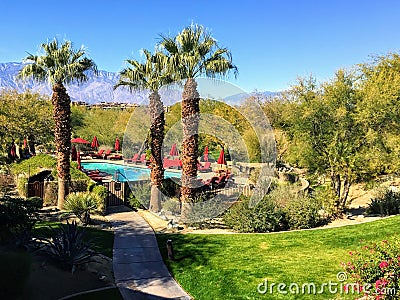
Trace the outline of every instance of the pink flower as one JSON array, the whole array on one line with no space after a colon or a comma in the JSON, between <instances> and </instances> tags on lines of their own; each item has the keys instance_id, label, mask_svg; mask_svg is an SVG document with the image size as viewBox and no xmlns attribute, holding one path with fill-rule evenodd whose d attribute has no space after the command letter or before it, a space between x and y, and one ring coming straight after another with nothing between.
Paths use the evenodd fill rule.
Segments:
<instances>
[{"instance_id":1,"label":"pink flower","mask_svg":"<svg viewBox=\"0 0 400 300\"><path fill-rule=\"evenodd\" d=\"M382 270L390 265L385 261L382 261L379 265L379 266Z\"/></svg>"},{"instance_id":2,"label":"pink flower","mask_svg":"<svg viewBox=\"0 0 400 300\"><path fill-rule=\"evenodd\" d=\"M353 254L354 253L350 251L349 254L350 255L352 256Z\"/></svg>"}]
</instances>

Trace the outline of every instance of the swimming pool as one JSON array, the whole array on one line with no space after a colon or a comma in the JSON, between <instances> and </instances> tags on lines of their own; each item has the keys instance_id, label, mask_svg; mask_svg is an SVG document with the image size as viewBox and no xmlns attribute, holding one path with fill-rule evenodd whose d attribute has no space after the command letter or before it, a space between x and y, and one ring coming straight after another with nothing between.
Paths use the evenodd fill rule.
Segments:
<instances>
[{"instance_id":1,"label":"swimming pool","mask_svg":"<svg viewBox=\"0 0 400 300\"><path fill-rule=\"evenodd\" d=\"M146 180L150 179L150 169L146 168L141 168L133 166L120 165L118 164L98 162L94 163L90 162L82 162L81 164L84 169L89 170L98 170L112 175L114 180L125 182L123 181L131 181ZM176 177L180 177L181 174L177 172L165 171L164 176L165 178Z\"/></svg>"}]
</instances>

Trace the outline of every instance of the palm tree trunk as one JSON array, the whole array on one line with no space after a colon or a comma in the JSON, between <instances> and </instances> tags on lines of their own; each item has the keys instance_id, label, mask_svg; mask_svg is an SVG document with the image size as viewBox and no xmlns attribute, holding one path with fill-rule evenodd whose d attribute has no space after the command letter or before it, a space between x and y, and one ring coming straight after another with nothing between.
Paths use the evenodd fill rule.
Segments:
<instances>
[{"instance_id":1,"label":"palm tree trunk","mask_svg":"<svg viewBox=\"0 0 400 300\"><path fill-rule=\"evenodd\" d=\"M55 142L57 157L58 188L58 208L62 209L66 195L68 194L68 190L70 179L70 161L71 139L71 122L70 117L71 113L70 106L71 101L63 84L58 83L53 86L52 102L53 106L53 116L55 124Z\"/></svg>"},{"instance_id":2,"label":"palm tree trunk","mask_svg":"<svg viewBox=\"0 0 400 300\"><path fill-rule=\"evenodd\" d=\"M191 204L195 200L197 176L198 141L198 128L200 115L199 100L199 95L197 89L197 82L193 79L188 79L185 84L182 96L182 121L183 137L181 157L182 161L181 194L181 200L182 206L181 213L181 217L184 222L191 208Z\"/></svg>"},{"instance_id":3,"label":"palm tree trunk","mask_svg":"<svg viewBox=\"0 0 400 300\"><path fill-rule=\"evenodd\" d=\"M151 142L151 153L152 157L151 162L151 177L150 175L152 186L151 190L150 205L149 209L152 211L157 212L161 211L161 199L162 195L160 191L162 184L164 176L163 162L162 157L162 148L164 137L164 128L165 124L164 115L164 107L161 101L160 96L157 91L153 91L149 97L150 104L151 124L150 132Z\"/></svg>"}]
</instances>

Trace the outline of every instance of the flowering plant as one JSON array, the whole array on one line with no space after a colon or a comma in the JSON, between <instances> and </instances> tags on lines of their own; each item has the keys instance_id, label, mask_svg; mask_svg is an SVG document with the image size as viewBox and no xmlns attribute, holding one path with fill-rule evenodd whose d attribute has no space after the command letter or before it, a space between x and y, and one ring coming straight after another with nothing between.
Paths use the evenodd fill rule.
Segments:
<instances>
[{"instance_id":1,"label":"flowering plant","mask_svg":"<svg viewBox=\"0 0 400 300\"><path fill-rule=\"evenodd\" d=\"M364 293L365 299L399 299L400 293L400 240L397 235L389 240L384 240L380 242L369 245L364 245L357 251L349 253L350 257L350 261L346 263L341 263L348 275L348 281L355 283L362 287L360 290Z\"/></svg>"}]
</instances>

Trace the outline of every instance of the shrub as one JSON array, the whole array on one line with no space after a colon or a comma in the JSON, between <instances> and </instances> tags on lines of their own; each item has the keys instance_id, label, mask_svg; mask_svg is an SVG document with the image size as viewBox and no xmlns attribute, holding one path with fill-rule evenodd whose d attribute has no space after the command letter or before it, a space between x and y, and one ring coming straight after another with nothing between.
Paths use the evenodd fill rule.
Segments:
<instances>
[{"instance_id":1,"label":"shrub","mask_svg":"<svg viewBox=\"0 0 400 300\"><path fill-rule=\"evenodd\" d=\"M224 216L224 222L232 228L240 232L270 232L283 230L287 229L287 226L284 213L281 207L277 205L267 196L262 199L255 207L251 208L249 206L249 202L250 198L241 196L238 202L233 205L226 213Z\"/></svg>"},{"instance_id":2,"label":"shrub","mask_svg":"<svg viewBox=\"0 0 400 300\"><path fill-rule=\"evenodd\" d=\"M43 199L39 197L35 196L33 197L31 197L27 198L27 201L30 201L33 206L34 207L39 210L43 208Z\"/></svg>"},{"instance_id":3,"label":"shrub","mask_svg":"<svg viewBox=\"0 0 400 300\"><path fill-rule=\"evenodd\" d=\"M64 207L63 207L67 214L73 214L85 225L90 224L90 214L97 209L98 205L100 201L98 195L93 193L87 192L79 192L77 193L70 193L67 197L64 203Z\"/></svg>"},{"instance_id":4,"label":"shrub","mask_svg":"<svg viewBox=\"0 0 400 300\"><path fill-rule=\"evenodd\" d=\"M26 235L26 233L30 233L33 227L37 220L37 208L29 201L19 198L15 198L5 197L0 199L0 242L6 242L11 240L17 238L22 235Z\"/></svg>"},{"instance_id":5,"label":"shrub","mask_svg":"<svg viewBox=\"0 0 400 300\"><path fill-rule=\"evenodd\" d=\"M342 266L349 275L348 281L359 284L358 292L365 293L365 296L372 296L372 299L399 299L400 293L400 238L398 236L370 245L363 245L358 251L350 252L350 262L342 262Z\"/></svg>"},{"instance_id":6,"label":"shrub","mask_svg":"<svg viewBox=\"0 0 400 300\"><path fill-rule=\"evenodd\" d=\"M149 207L150 199L151 187L151 183L149 182L144 182L146 183L141 183L133 185L130 186L131 190L131 195L128 200L131 207L136 208L147 208Z\"/></svg>"},{"instance_id":7,"label":"shrub","mask_svg":"<svg viewBox=\"0 0 400 300\"><path fill-rule=\"evenodd\" d=\"M60 227L56 228L49 227L50 231L50 238L42 239L46 242L42 250L53 259L59 263L62 267L69 268L74 272L77 266L91 262L93 256L98 255L93 249L95 245L91 242L85 240L85 232L77 227L76 222L69 223L67 220L67 224L62 224Z\"/></svg>"},{"instance_id":8,"label":"shrub","mask_svg":"<svg viewBox=\"0 0 400 300\"><path fill-rule=\"evenodd\" d=\"M396 192L390 189L384 190L378 190L377 196L372 200L367 209L367 213L372 214L379 214L383 216L398 214L400 213L400 192Z\"/></svg>"},{"instance_id":9,"label":"shrub","mask_svg":"<svg viewBox=\"0 0 400 300\"><path fill-rule=\"evenodd\" d=\"M27 197L27 189L28 179L24 176L18 176L17 183L17 188L19 195L23 197Z\"/></svg>"},{"instance_id":10,"label":"shrub","mask_svg":"<svg viewBox=\"0 0 400 300\"><path fill-rule=\"evenodd\" d=\"M304 229L313 228L323 224L324 220L323 216L321 216L319 212L322 208L321 204L319 200L311 197L305 196L297 196L290 201L285 208L286 216L289 229Z\"/></svg>"},{"instance_id":11,"label":"shrub","mask_svg":"<svg viewBox=\"0 0 400 300\"><path fill-rule=\"evenodd\" d=\"M107 196L108 196L108 192L107 188L101 185L97 185L93 187L92 192L93 193L97 195L99 197L98 210L102 212L103 213L105 212Z\"/></svg>"},{"instance_id":12,"label":"shrub","mask_svg":"<svg viewBox=\"0 0 400 300\"><path fill-rule=\"evenodd\" d=\"M31 256L26 252L14 252L12 253L0 253L0 299L19 299L23 291L29 277L31 268Z\"/></svg>"},{"instance_id":13,"label":"shrub","mask_svg":"<svg viewBox=\"0 0 400 300\"><path fill-rule=\"evenodd\" d=\"M181 211L180 201L176 198L169 198L169 199L165 201L162 205L163 210L166 211L170 212L174 215L179 215Z\"/></svg>"}]
</instances>

